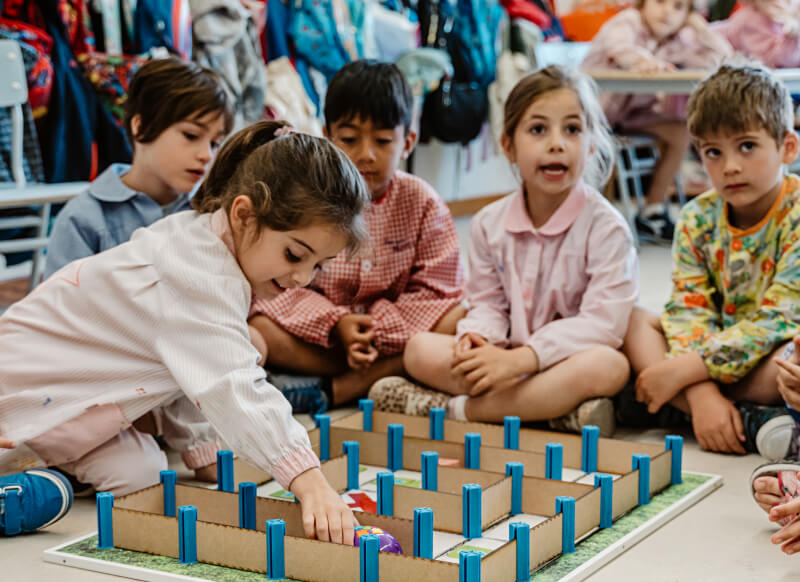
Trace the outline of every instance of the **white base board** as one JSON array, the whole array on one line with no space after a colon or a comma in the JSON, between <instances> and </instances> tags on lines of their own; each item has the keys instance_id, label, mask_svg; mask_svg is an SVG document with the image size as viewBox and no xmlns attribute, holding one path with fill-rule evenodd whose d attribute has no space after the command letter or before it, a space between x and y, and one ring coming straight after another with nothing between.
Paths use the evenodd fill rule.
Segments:
<instances>
[{"instance_id":1,"label":"white base board","mask_svg":"<svg viewBox=\"0 0 800 582\"><path fill-rule=\"evenodd\" d=\"M683 473L707 476L709 480L620 539L561 578L558 582L577 582L583 580L612 560L682 513L721 486L723 482L721 476L692 472ZM169 573L67 553L60 550L97 533L94 532L44 551L44 561L147 582L208 582L208 580L189 576Z\"/></svg>"}]
</instances>

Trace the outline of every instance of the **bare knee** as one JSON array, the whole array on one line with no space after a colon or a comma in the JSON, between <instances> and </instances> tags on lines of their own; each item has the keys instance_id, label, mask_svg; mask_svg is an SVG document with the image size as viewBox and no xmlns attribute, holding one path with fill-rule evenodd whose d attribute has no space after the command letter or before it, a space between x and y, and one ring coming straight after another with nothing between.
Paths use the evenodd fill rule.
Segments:
<instances>
[{"instance_id":1,"label":"bare knee","mask_svg":"<svg viewBox=\"0 0 800 582\"><path fill-rule=\"evenodd\" d=\"M424 368L425 364L428 360L426 354L431 343L431 336L434 334L430 332L423 332L413 335L407 342L403 354L403 365L406 371L413 377L417 377L417 374Z\"/></svg>"},{"instance_id":2,"label":"bare knee","mask_svg":"<svg viewBox=\"0 0 800 582\"><path fill-rule=\"evenodd\" d=\"M581 364L582 371L579 389L584 393L585 399L600 397L611 397L620 391L628 380L630 375L630 366L628 360L623 353L607 346L599 346L582 353Z\"/></svg>"},{"instance_id":3,"label":"bare knee","mask_svg":"<svg viewBox=\"0 0 800 582\"><path fill-rule=\"evenodd\" d=\"M633 309L630 316L627 334L644 329L646 330L653 329L661 332L661 323L659 315L649 310L637 305Z\"/></svg>"}]
</instances>

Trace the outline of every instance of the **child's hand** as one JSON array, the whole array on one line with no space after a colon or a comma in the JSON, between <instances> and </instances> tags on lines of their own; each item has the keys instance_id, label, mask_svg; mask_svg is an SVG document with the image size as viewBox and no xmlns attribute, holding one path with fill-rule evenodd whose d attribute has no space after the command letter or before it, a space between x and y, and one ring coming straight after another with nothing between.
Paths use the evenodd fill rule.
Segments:
<instances>
[{"instance_id":1,"label":"child's hand","mask_svg":"<svg viewBox=\"0 0 800 582\"><path fill-rule=\"evenodd\" d=\"M800 550L800 521L796 519L796 515L800 510L800 498L796 498L784 503L776 506L771 509L769 513L769 521L778 522L787 519L792 519L770 538L773 544L782 544L781 550L787 554L792 554Z\"/></svg>"},{"instance_id":2,"label":"child's hand","mask_svg":"<svg viewBox=\"0 0 800 582\"><path fill-rule=\"evenodd\" d=\"M16 447L16 444L12 441L2 437L0 437L0 449L12 449Z\"/></svg>"},{"instance_id":3,"label":"child's hand","mask_svg":"<svg viewBox=\"0 0 800 582\"><path fill-rule=\"evenodd\" d=\"M217 483L217 466L216 462L211 464L194 470L196 480L211 483Z\"/></svg>"},{"instance_id":4,"label":"child's hand","mask_svg":"<svg viewBox=\"0 0 800 582\"><path fill-rule=\"evenodd\" d=\"M258 329L248 324L248 329L251 343L258 351L261 357L258 364L259 366L263 366L266 362L268 350L266 342Z\"/></svg>"},{"instance_id":5,"label":"child's hand","mask_svg":"<svg viewBox=\"0 0 800 582\"><path fill-rule=\"evenodd\" d=\"M367 371L377 358L379 354L376 348L370 344L365 345L359 342L353 342L347 349L347 361L350 368L354 370Z\"/></svg>"},{"instance_id":6,"label":"child's hand","mask_svg":"<svg viewBox=\"0 0 800 582\"><path fill-rule=\"evenodd\" d=\"M794 409L800 410L800 336L796 336L793 340L794 351L786 361L781 356L776 356L774 360L778 367L777 378L778 389L783 399Z\"/></svg>"},{"instance_id":7,"label":"child's hand","mask_svg":"<svg viewBox=\"0 0 800 582\"><path fill-rule=\"evenodd\" d=\"M453 361L452 372L455 376L463 376L469 396L477 396L491 389L507 385L508 381L516 379L523 374L535 371L534 366L538 368L538 359L532 349L525 346L511 350L500 348L491 344L486 344L456 354Z\"/></svg>"},{"instance_id":8,"label":"child's hand","mask_svg":"<svg viewBox=\"0 0 800 582\"><path fill-rule=\"evenodd\" d=\"M346 352L348 364L351 369L364 371L369 368L378 356L378 352L372 344L374 337L374 322L371 316L362 314L348 314L339 319L335 328L337 334Z\"/></svg>"},{"instance_id":9,"label":"child's hand","mask_svg":"<svg viewBox=\"0 0 800 582\"><path fill-rule=\"evenodd\" d=\"M470 332L466 332L453 346L454 354L454 358L473 348L479 347L488 344L488 340L483 336Z\"/></svg>"},{"instance_id":10,"label":"child's hand","mask_svg":"<svg viewBox=\"0 0 800 582\"><path fill-rule=\"evenodd\" d=\"M692 28L699 33L707 33L709 27L708 23L704 17L699 12L695 11L691 11L686 21L686 25Z\"/></svg>"},{"instance_id":11,"label":"child's hand","mask_svg":"<svg viewBox=\"0 0 800 582\"><path fill-rule=\"evenodd\" d=\"M767 513L771 513L772 508L783 503L787 500L786 494L781 490L779 481L776 476L763 476L754 480L753 484L754 492L753 494L757 504Z\"/></svg>"},{"instance_id":12,"label":"child's hand","mask_svg":"<svg viewBox=\"0 0 800 582\"><path fill-rule=\"evenodd\" d=\"M665 72L672 72L677 70L675 66L671 63L658 59L646 57L643 57L634 64L632 68L633 71L646 74Z\"/></svg>"},{"instance_id":13,"label":"child's hand","mask_svg":"<svg viewBox=\"0 0 800 582\"><path fill-rule=\"evenodd\" d=\"M647 404L649 413L654 414L665 404L674 398L685 386L680 378L675 373L675 360L663 360L643 370L636 379L635 388L637 401Z\"/></svg>"},{"instance_id":14,"label":"child's hand","mask_svg":"<svg viewBox=\"0 0 800 582\"><path fill-rule=\"evenodd\" d=\"M745 440L744 430L740 414L731 401L724 397L718 390L704 392L701 397L689 399L693 428L695 436L702 449L714 452L745 454L745 450L741 443Z\"/></svg>"},{"instance_id":15,"label":"child's hand","mask_svg":"<svg viewBox=\"0 0 800 582\"><path fill-rule=\"evenodd\" d=\"M374 323L373 319L370 315L362 314L347 314L339 319L335 327L335 331L343 345L347 348L353 343L370 344L374 338Z\"/></svg>"},{"instance_id":16,"label":"child's hand","mask_svg":"<svg viewBox=\"0 0 800 582\"><path fill-rule=\"evenodd\" d=\"M309 538L349 545L354 545L354 528L358 524L352 512L332 487L318 468L313 468L296 477L290 485L290 490L300 501L302 508L302 516L305 535Z\"/></svg>"}]
</instances>

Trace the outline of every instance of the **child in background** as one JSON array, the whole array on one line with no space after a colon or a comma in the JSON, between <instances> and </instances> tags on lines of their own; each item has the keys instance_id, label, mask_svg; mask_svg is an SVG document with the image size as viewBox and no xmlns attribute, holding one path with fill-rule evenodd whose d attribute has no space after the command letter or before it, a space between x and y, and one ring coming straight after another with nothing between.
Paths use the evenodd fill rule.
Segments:
<instances>
[{"instance_id":1,"label":"child in background","mask_svg":"<svg viewBox=\"0 0 800 582\"><path fill-rule=\"evenodd\" d=\"M456 321L462 316L463 278L457 237L450 211L428 183L397 168L409 156L417 140L412 128L412 94L406 79L396 65L362 60L349 63L336 73L328 87L325 102L326 136L349 156L360 172L371 193L372 203L364 213L372 244L356 262L341 254L316 276L310 289L291 289L273 301L256 301L250 324L261 332L269 349L267 367L310 376L270 375L292 404L295 412L320 412L330 405L338 405L364 395L376 379L403 373L402 352L409 337L418 332L432 330L453 334Z\"/></svg>"},{"instance_id":2,"label":"child in background","mask_svg":"<svg viewBox=\"0 0 800 582\"><path fill-rule=\"evenodd\" d=\"M784 171L798 154L798 139L793 129L792 101L787 89L764 68L723 66L695 88L688 105L688 128L715 189L686 204L680 216L673 249L673 293L661 317L636 308L626 340L626 352L637 376L636 395L652 414L668 403L691 415L695 436L704 450L739 453L756 451L770 459L785 458L795 423L780 403L777 362L773 357L800 329L800 188L800 179Z\"/></svg>"},{"instance_id":3,"label":"child in background","mask_svg":"<svg viewBox=\"0 0 800 582\"><path fill-rule=\"evenodd\" d=\"M630 70L646 74L673 71L680 69L713 69L733 51L725 39L713 32L701 14L693 9L691 0L637 0L636 6L621 12L604 24L593 40L591 48L582 65L583 70L612 69ZM631 132L653 135L661 142L661 157L653 174L645 199L645 207L641 209L636 219L639 232L651 238L669 240L673 238L674 224L668 212L666 196L688 150L690 141L685 122L685 96L669 95L640 95L608 94L600 97L610 124L620 133Z\"/></svg>"},{"instance_id":4,"label":"child in background","mask_svg":"<svg viewBox=\"0 0 800 582\"><path fill-rule=\"evenodd\" d=\"M772 68L791 68L800 67L800 0L749 0L737 11L726 20L712 25L714 30L723 35L735 50Z\"/></svg>"},{"instance_id":5,"label":"child in background","mask_svg":"<svg viewBox=\"0 0 800 582\"><path fill-rule=\"evenodd\" d=\"M56 219L47 252L45 279L71 261L98 253L128 241L134 230L149 225L169 214L191 208L189 194L204 177L224 137L230 132L233 122L233 108L216 74L195 64L174 58L149 61L134 76L127 98L125 124L134 153L132 164L112 164L81 194L66 204Z\"/></svg>"},{"instance_id":6,"label":"child in background","mask_svg":"<svg viewBox=\"0 0 800 582\"><path fill-rule=\"evenodd\" d=\"M122 495L156 483L167 459L152 437L131 424L152 411L159 419L167 443L180 452L190 469L215 463L216 436L205 429L209 423L239 456L268 473L302 502L305 534L352 544L354 521L352 513L324 478L303 427L292 417L289 403L265 379L257 351L250 342L247 321L253 295L270 300L290 288L308 284L316 270L346 247L354 249L367 238L361 214L370 197L356 168L343 153L326 140L286 131L283 123L259 122L234 135L224 147L208 178L193 199L194 211L178 213L137 231L129 242L68 265L0 316L0 434L17 447L0 451L0 475L36 466L55 466L100 490ZM208 185L224 185L221 190L210 190Z\"/></svg>"},{"instance_id":7,"label":"child in background","mask_svg":"<svg viewBox=\"0 0 800 582\"><path fill-rule=\"evenodd\" d=\"M420 333L409 340L404 355L405 368L413 378L442 392L423 389L399 377L380 381L369 391L377 409L425 416L432 405L446 408L451 419L497 422L512 414L525 421L560 419L550 426L578 431L585 424L597 424L605 437L614 432L614 412L610 398L626 383L630 368L620 348L638 292L638 263L630 232L623 218L600 193L583 181L587 173L602 184L608 177L613 156L610 134L592 81L584 74L551 65L519 81L505 103L502 146L510 162L518 168L523 184L519 191L482 209L472 221L469 256L468 313L458 324L456 337L433 333Z\"/></svg>"}]
</instances>

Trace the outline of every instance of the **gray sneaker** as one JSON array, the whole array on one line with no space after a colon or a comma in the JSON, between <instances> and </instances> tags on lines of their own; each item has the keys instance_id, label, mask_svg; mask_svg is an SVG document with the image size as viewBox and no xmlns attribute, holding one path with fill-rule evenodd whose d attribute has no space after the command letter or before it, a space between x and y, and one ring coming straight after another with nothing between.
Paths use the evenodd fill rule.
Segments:
<instances>
[{"instance_id":1,"label":"gray sneaker","mask_svg":"<svg viewBox=\"0 0 800 582\"><path fill-rule=\"evenodd\" d=\"M582 427L588 425L599 426L601 437L608 438L613 436L616 427L613 401L609 398L593 398L582 403L567 415L548 421L550 428L563 431L581 433Z\"/></svg>"},{"instance_id":2,"label":"gray sneaker","mask_svg":"<svg viewBox=\"0 0 800 582\"><path fill-rule=\"evenodd\" d=\"M748 452L755 452L772 461L796 457L797 453L798 431L797 425L786 407L779 406L775 407L758 405L747 401L741 401L734 404L740 413L746 437L745 448Z\"/></svg>"}]
</instances>

